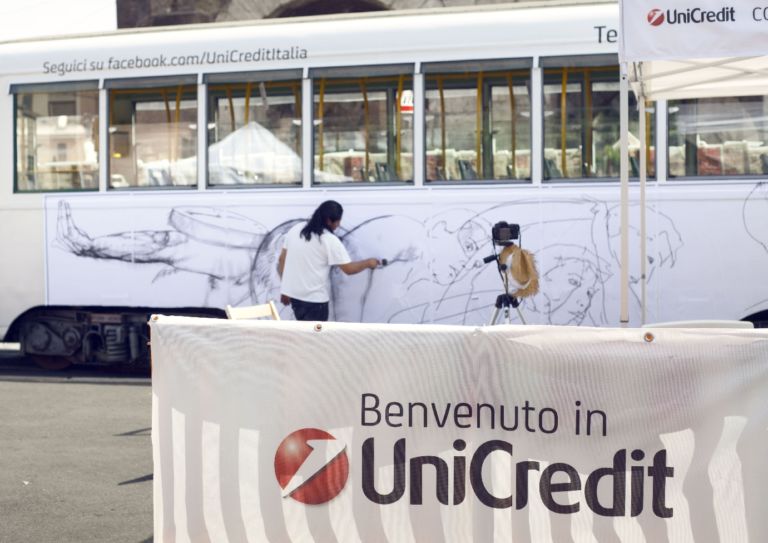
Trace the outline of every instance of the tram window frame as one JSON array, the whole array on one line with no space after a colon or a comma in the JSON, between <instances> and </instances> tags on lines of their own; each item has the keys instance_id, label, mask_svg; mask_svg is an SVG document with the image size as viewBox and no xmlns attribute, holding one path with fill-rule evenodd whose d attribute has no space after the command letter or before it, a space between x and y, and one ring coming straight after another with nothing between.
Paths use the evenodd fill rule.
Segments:
<instances>
[{"instance_id":1,"label":"tram window frame","mask_svg":"<svg viewBox=\"0 0 768 543\"><path fill-rule=\"evenodd\" d=\"M211 189L234 188L280 188L301 187L303 182L302 75L301 70L277 70L273 71L205 74L207 108L206 149L207 156L206 187ZM270 172L235 168L231 175L248 179L252 177L252 182L212 183L211 148L244 127L259 115L269 119L269 99L276 99L280 102L292 103L294 109L289 117L281 114L274 118L278 120L290 118L291 124L287 132L284 127L278 127L273 130L272 123L259 123L258 130L264 129L273 140L275 149L282 145L293 150L296 160L286 160L287 153L276 153L269 159L262 157L267 164L271 162L273 166ZM228 100L229 116L227 121L221 120L217 102L221 100ZM275 180L286 178L280 172L279 165L285 166L287 161L295 174L286 181ZM230 123L230 131L219 139L214 139L223 122ZM285 104L281 103L276 106L283 112ZM246 167L251 161L245 157ZM283 137L274 133L281 132Z\"/></svg>"},{"instance_id":2,"label":"tram window frame","mask_svg":"<svg viewBox=\"0 0 768 543\"><path fill-rule=\"evenodd\" d=\"M746 124L766 116L762 111L768 111L768 95L748 95L746 96L733 96L671 100L667 101L667 175L669 180L680 181L721 181L725 179L748 181L764 177L768 172L768 146L759 144L768 141L768 127L763 130L765 137L752 140L743 137L739 139L727 139L724 135L730 133L739 133L743 135L748 132L760 133L760 126L750 126ZM750 108L750 102L759 102L752 107L763 107L759 115L754 113L744 114L740 116L731 130L722 130L703 134L707 139L701 138L701 131L695 130L681 139L675 139L676 129L679 123L674 121L672 116L682 111L681 107L693 109L693 120L681 124L698 126L704 116L700 114L700 108L706 105L714 119L704 118L704 126L723 126L722 116L717 113L727 112L730 105L736 104L741 110ZM682 162L678 163L673 157L675 147L681 147ZM702 166L705 170L719 167L720 172L701 173ZM692 147L696 149L696 159L692 160L689 151ZM735 160L729 161L729 155L738 155ZM675 173L680 167L684 168L682 174ZM681 141L683 145L672 145Z\"/></svg>"},{"instance_id":3,"label":"tram window frame","mask_svg":"<svg viewBox=\"0 0 768 543\"><path fill-rule=\"evenodd\" d=\"M318 187L392 186L400 187L414 184L414 116L405 117L402 108L404 91L414 92L414 64L390 64L370 66L349 66L309 69L309 76L312 81L312 123L311 186ZM367 119L370 105L369 93L383 94L385 111L384 152L370 152L370 130L365 120L361 121L362 130L350 133L356 136L361 134L364 148L361 152L354 147L344 151L330 151L340 154L341 164L328 163L341 173L330 172L327 180L318 179L320 172L326 172L326 151L323 147L318 151L318 138L324 148L326 134L324 129L327 88L329 83L336 88L337 100L344 100L343 95L352 95L350 102L360 102L362 106L362 116ZM375 155L384 155L385 161L376 161ZM410 118L410 128L404 126L406 118ZM402 160L410 156L410 167ZM360 96L362 101L356 100L354 96ZM343 122L343 116L336 117ZM409 171L411 176L402 174ZM355 156L359 152L364 156Z\"/></svg>"},{"instance_id":4,"label":"tram window frame","mask_svg":"<svg viewBox=\"0 0 768 543\"><path fill-rule=\"evenodd\" d=\"M609 102L617 101L617 106L608 110L616 118L610 125L616 133L616 142L619 136L619 92L620 74L615 55L596 55L581 57L562 57L543 59L542 96L542 153L540 157L544 183L605 182L616 182L620 177L620 151L615 144L604 145L602 153L594 149L595 136L593 99L596 92L615 93ZM655 179L657 170L655 104L648 104L646 111L646 166L648 179ZM568 163L568 135L578 134L578 156L577 161L580 166L578 175L567 175L571 170ZM578 87L578 107L575 115L578 120L578 131L568 125L568 88ZM547 139L554 136L548 129L547 115L550 111L554 117L559 114L559 134L554 135L559 140L559 146L547 147ZM639 124L638 110L635 95L629 93L630 131ZM639 157L629 152L630 180L635 181L639 178ZM591 169L595 168L598 160L604 161L604 167L610 174L590 174ZM555 111L549 108L548 94L559 95L559 104ZM547 149L560 150L560 157L548 158ZM615 89L598 91L594 90L597 85L615 85ZM560 86L560 92L549 93L547 89ZM582 149L589 149L590 153L585 157ZM563 147L562 136L566 135L566 143ZM567 90L564 98L562 88ZM552 170L558 175L550 175ZM562 107L565 101L566 109Z\"/></svg>"},{"instance_id":5,"label":"tram window frame","mask_svg":"<svg viewBox=\"0 0 768 543\"><path fill-rule=\"evenodd\" d=\"M425 113L424 120L425 184L433 185L480 184L532 184L533 145L532 140L532 58L426 63L422 67L425 79ZM452 93L464 91L472 94L474 125L473 148L468 151L451 149L455 157L448 158L448 137L447 128L452 122L446 115L446 91ZM435 91L439 118L435 122L436 129L440 131L439 146L429 146L429 95ZM496 91L503 88L507 93L509 110L508 116L499 122L493 117ZM509 150L498 151L496 147L496 125L505 123L511 124ZM518 178L518 152L524 157L526 150L528 155L527 175ZM502 174L497 177L497 155L507 151L511 154ZM525 89L527 103L522 109L516 98L520 87ZM521 132L518 128L518 116L525 119L527 111L527 125ZM430 163L430 154L433 150L441 154L436 157L434 167ZM518 143L520 137L527 142L527 148L521 148Z\"/></svg>"},{"instance_id":6,"label":"tram window frame","mask_svg":"<svg viewBox=\"0 0 768 543\"><path fill-rule=\"evenodd\" d=\"M11 84L9 91L13 98L13 192L20 194L57 192L95 192L99 190L99 176L100 160L99 145L100 121L98 81L92 80L70 82L29 84ZM60 185L59 174L71 177L71 185L62 187L23 188L21 176L26 175L28 184L37 185L39 176L44 172L36 172L37 152L44 144L34 144L34 150L32 155L19 149L23 130L27 123L20 123L20 101L22 96L49 95L45 103L48 114L45 118L57 118L57 126L63 124L65 129L69 122L69 117L89 117L90 137L85 139L91 142L93 149L83 149L84 156L91 152L95 157L93 161L83 160L82 165L91 164L90 168L77 167L74 160L69 170L48 172L56 175L55 183ZM80 101L91 102L94 107L83 115L76 115L81 106ZM56 146L49 149L53 157L59 157L63 144L69 149L67 143L58 141ZM33 175L22 173L22 159L28 167L31 159ZM55 106L61 108L65 103L67 111L72 108L73 114L65 113L50 106ZM36 118L33 111L24 118ZM64 96L70 97L74 95L75 103L72 99L62 100ZM63 161L51 160L51 164ZM37 133L32 140L37 140Z\"/></svg>"},{"instance_id":7,"label":"tram window frame","mask_svg":"<svg viewBox=\"0 0 768 543\"><path fill-rule=\"evenodd\" d=\"M176 76L105 80L104 86L107 91L107 147L108 151L107 176L107 191L193 190L197 189L198 165L198 140L200 131L198 125L198 110L197 75L180 75ZM130 123L127 144L132 150L138 149L143 142L135 141L137 104L158 103L164 104L166 123L175 127L187 124L190 137L187 141L183 139L168 144L172 152L175 147L180 147L182 152L192 150L192 154L174 161L188 160L193 166L193 172L186 175L188 183L175 183L173 174L161 169L154 173L148 170L144 173L148 181L140 184L138 157L130 155L135 176L130 180L115 170L113 160L123 158L121 150L127 143L118 144L115 134L119 133L115 123L116 105L116 97L122 94L130 98ZM181 119L183 102L194 105L190 108L183 108L189 119ZM170 121L171 110L170 101L175 103L174 122ZM168 171L173 169L169 158L161 158L157 162L168 161ZM135 98L143 95L149 99L143 100ZM154 100L158 96L162 100ZM148 125L157 123L144 123Z\"/></svg>"}]
</instances>

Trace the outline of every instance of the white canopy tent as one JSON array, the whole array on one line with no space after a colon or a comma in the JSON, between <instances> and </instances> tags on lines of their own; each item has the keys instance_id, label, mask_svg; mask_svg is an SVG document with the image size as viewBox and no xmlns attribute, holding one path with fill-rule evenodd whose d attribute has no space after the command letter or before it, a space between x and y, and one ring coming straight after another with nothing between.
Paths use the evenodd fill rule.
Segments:
<instances>
[{"instance_id":1,"label":"white canopy tent","mask_svg":"<svg viewBox=\"0 0 768 543\"><path fill-rule=\"evenodd\" d=\"M694 4L687 0L667 0L660 9L657 0L619 0L620 9L621 121L621 321L624 326L629 323L628 293L629 289L629 261L628 212L629 205L628 160L628 94L630 84L636 94L640 115L640 157L646 156L645 141L645 102L672 99L759 95L768 94L768 4L762 6L748 2L734 2L728 5L719 0L699 0ZM642 320L645 321L646 298L645 201L646 161L640 159L640 255L642 290L641 294Z\"/></svg>"}]
</instances>

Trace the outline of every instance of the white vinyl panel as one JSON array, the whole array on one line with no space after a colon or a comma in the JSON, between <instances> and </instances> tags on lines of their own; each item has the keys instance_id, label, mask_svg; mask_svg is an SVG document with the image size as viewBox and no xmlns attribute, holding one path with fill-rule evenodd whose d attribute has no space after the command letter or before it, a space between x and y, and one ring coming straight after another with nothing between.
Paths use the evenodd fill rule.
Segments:
<instances>
[{"instance_id":1,"label":"white vinyl panel","mask_svg":"<svg viewBox=\"0 0 768 543\"><path fill-rule=\"evenodd\" d=\"M339 542L362 543L354 514L353 501L354 489L361 487L354 477L355 470L350 469L348 479L344 488L337 496L328 503L328 510L331 526ZM353 443L353 427L333 428L328 432L345 444ZM330 453L334 449L328 448L326 450ZM333 460L331 456L327 461ZM347 450L348 456L351 451Z\"/></svg>"},{"instance_id":2,"label":"white vinyl panel","mask_svg":"<svg viewBox=\"0 0 768 543\"><path fill-rule=\"evenodd\" d=\"M172 409L171 421L172 419L173 465L174 502L173 506L174 514L174 521L176 528L176 538L174 543L192 543L187 528L186 489L186 441L185 436L186 418L184 414L176 409Z\"/></svg>"},{"instance_id":3,"label":"white vinyl panel","mask_svg":"<svg viewBox=\"0 0 768 543\"><path fill-rule=\"evenodd\" d=\"M240 428L239 443L239 463L241 512L247 536L249 543L257 543L267 541L267 536L264 524L264 514L261 503L259 489L259 431Z\"/></svg>"},{"instance_id":4,"label":"white vinyl panel","mask_svg":"<svg viewBox=\"0 0 768 543\"><path fill-rule=\"evenodd\" d=\"M666 521L668 538L670 542L679 543L694 543L691 521L690 508L688 501L684 493L684 483L691 465L695 448L695 442L693 430L688 429L668 434L663 434L659 437L667 451L669 465L675 466L675 477L667 480L667 499L668 507L673 508L675 512L674 516Z\"/></svg>"},{"instance_id":5,"label":"white vinyl panel","mask_svg":"<svg viewBox=\"0 0 768 543\"><path fill-rule=\"evenodd\" d=\"M737 451L737 445L748 420L744 417L730 416L725 417L721 436L708 467L708 472L713 489L713 499L718 530L721 542L749 542L749 532L746 515L742 464Z\"/></svg>"},{"instance_id":6,"label":"white vinyl panel","mask_svg":"<svg viewBox=\"0 0 768 543\"><path fill-rule=\"evenodd\" d=\"M227 534L222 507L221 488L220 443L220 425L203 420L202 427L202 440L203 510L206 528L211 541L227 541Z\"/></svg>"},{"instance_id":7,"label":"white vinyl panel","mask_svg":"<svg viewBox=\"0 0 768 543\"><path fill-rule=\"evenodd\" d=\"M381 514L381 519L387 543L417 543L414 537L410 521L409 508L407 499L401 499L394 503L380 508ZM387 485L391 485L394 478L394 466L384 466L378 469L378 488L387 488Z\"/></svg>"}]
</instances>

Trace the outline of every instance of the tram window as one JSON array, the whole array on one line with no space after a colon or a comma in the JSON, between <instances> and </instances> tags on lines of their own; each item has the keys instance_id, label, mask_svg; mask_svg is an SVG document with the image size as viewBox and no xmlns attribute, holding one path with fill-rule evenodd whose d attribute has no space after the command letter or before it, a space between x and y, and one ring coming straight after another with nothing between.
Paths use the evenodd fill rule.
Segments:
<instances>
[{"instance_id":1,"label":"tram window","mask_svg":"<svg viewBox=\"0 0 768 543\"><path fill-rule=\"evenodd\" d=\"M768 102L764 96L693 99L668 102L669 149L668 154L670 177L692 177L762 175L768 174Z\"/></svg>"},{"instance_id":2,"label":"tram window","mask_svg":"<svg viewBox=\"0 0 768 543\"><path fill-rule=\"evenodd\" d=\"M426 76L425 134L426 142L426 181L488 180L529 180L531 171L530 72L526 70L501 72L451 73L431 73Z\"/></svg>"},{"instance_id":3,"label":"tram window","mask_svg":"<svg viewBox=\"0 0 768 543\"><path fill-rule=\"evenodd\" d=\"M413 136L412 75L401 74L370 77L320 77L314 79L314 179L315 183L382 182L397 182L413 180Z\"/></svg>"},{"instance_id":4,"label":"tram window","mask_svg":"<svg viewBox=\"0 0 768 543\"><path fill-rule=\"evenodd\" d=\"M578 67L545 69L544 92L544 148L543 165L544 179L576 179L617 178L620 174L620 119L619 72L617 67ZM635 96L630 92L629 103L630 116L629 133L630 177L639 176L640 141L637 135L639 126ZM650 106L646 111L646 154L647 176L655 177L654 111Z\"/></svg>"},{"instance_id":5,"label":"tram window","mask_svg":"<svg viewBox=\"0 0 768 543\"><path fill-rule=\"evenodd\" d=\"M93 190L98 188L98 152L99 148L98 91L94 83L93 88L85 89L61 87L19 89L14 89L16 141L16 192L72 190Z\"/></svg>"},{"instance_id":6,"label":"tram window","mask_svg":"<svg viewBox=\"0 0 768 543\"><path fill-rule=\"evenodd\" d=\"M208 160L209 164L208 185L301 184L301 80L286 81L260 81L244 83L209 84Z\"/></svg>"},{"instance_id":7,"label":"tram window","mask_svg":"<svg viewBox=\"0 0 768 543\"><path fill-rule=\"evenodd\" d=\"M197 114L196 87L192 85L178 85L165 87L134 89L130 88L113 88L109 90L109 120L110 188L196 186L197 182Z\"/></svg>"}]
</instances>

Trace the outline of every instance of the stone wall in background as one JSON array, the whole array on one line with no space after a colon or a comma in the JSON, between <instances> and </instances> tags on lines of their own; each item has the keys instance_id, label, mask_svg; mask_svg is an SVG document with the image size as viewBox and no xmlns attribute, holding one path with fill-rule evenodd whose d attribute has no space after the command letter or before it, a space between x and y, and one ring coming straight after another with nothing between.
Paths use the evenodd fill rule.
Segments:
<instances>
[{"instance_id":1,"label":"stone wall in background","mask_svg":"<svg viewBox=\"0 0 768 543\"><path fill-rule=\"evenodd\" d=\"M372 11L431 8L510 3L518 0L117 0L118 28L124 28L216 22L285 17L320 15L334 13L350 13Z\"/></svg>"}]
</instances>

